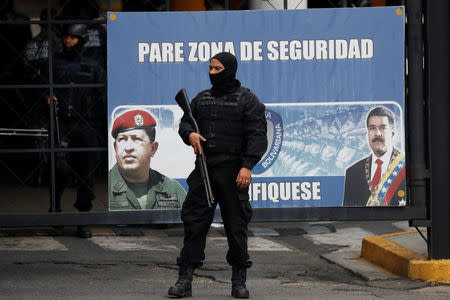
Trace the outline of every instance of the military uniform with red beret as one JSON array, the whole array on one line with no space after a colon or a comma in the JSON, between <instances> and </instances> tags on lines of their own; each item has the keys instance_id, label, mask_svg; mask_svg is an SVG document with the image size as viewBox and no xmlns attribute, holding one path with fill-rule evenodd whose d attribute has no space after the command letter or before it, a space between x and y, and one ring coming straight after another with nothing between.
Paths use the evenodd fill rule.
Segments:
<instances>
[{"instance_id":1,"label":"military uniform with red beret","mask_svg":"<svg viewBox=\"0 0 450 300\"><path fill-rule=\"evenodd\" d=\"M165 176L155 170L149 169L149 176L146 185L146 199L145 204L141 203L132 187L134 184L126 181L120 173L118 165L116 163L109 173L109 210L129 210L152 209L168 209L181 208L186 196L186 192L182 186L176 181ZM125 113L116 118L114 122L111 134L115 139L120 132L123 132L138 129L144 129L152 142L155 137L155 131L156 121L149 113L143 110L133 110Z\"/></svg>"},{"instance_id":2,"label":"military uniform with red beret","mask_svg":"<svg viewBox=\"0 0 450 300\"><path fill-rule=\"evenodd\" d=\"M149 177L147 197L147 201L145 207L141 205L132 189L128 185L119 172L117 165L116 165L110 170L109 177L110 182L109 203L109 210L129 210L152 209L167 209L180 208L185 199L186 193L182 186L178 182L167 177L152 169L149 170Z\"/></svg>"}]
</instances>

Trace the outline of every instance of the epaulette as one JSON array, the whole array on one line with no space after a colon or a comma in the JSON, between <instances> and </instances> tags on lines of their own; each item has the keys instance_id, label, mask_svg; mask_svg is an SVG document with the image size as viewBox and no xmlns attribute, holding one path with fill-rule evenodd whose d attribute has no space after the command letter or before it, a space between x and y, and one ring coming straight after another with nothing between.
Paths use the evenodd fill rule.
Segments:
<instances>
[{"instance_id":1,"label":"epaulette","mask_svg":"<svg viewBox=\"0 0 450 300\"><path fill-rule=\"evenodd\" d=\"M153 186L157 185L158 183L162 183L163 181L164 176L160 173L159 172L152 169L150 169L149 173L150 181L150 185Z\"/></svg>"}]
</instances>

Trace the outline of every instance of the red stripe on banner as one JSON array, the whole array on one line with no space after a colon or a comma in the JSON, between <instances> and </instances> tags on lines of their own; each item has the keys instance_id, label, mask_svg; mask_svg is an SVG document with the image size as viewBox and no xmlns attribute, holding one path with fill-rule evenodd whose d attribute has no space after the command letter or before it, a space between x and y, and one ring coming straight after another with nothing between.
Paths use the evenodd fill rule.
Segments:
<instances>
[{"instance_id":1,"label":"red stripe on banner","mask_svg":"<svg viewBox=\"0 0 450 300\"><path fill-rule=\"evenodd\" d=\"M391 199L405 177L406 172L404 166L390 186L383 200L384 206L388 206L389 202L390 204Z\"/></svg>"}]
</instances>

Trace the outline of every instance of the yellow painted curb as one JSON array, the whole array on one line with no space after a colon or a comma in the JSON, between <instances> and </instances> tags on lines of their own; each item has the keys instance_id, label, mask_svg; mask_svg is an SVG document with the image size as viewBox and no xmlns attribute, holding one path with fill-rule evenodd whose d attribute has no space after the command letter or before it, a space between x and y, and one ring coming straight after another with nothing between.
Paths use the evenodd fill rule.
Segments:
<instances>
[{"instance_id":1,"label":"yellow painted curb","mask_svg":"<svg viewBox=\"0 0 450 300\"><path fill-rule=\"evenodd\" d=\"M361 257L395 274L412 279L445 283L450 283L450 260L429 260L425 257L419 254L401 246L396 243L386 239L386 237L398 235L402 235L415 233L415 231L404 232L364 238L362 244Z\"/></svg>"}]
</instances>

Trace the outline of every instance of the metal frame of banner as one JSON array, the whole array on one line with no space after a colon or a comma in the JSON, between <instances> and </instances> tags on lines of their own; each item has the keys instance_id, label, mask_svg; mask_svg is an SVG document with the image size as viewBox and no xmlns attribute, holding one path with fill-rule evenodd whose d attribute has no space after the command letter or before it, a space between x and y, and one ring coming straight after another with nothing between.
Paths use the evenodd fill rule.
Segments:
<instances>
[{"instance_id":1,"label":"metal frame of banner","mask_svg":"<svg viewBox=\"0 0 450 300\"><path fill-rule=\"evenodd\" d=\"M54 213L0 214L0 227L18 227L72 225L106 225L129 224L167 224L180 223L180 210L147 210L145 211L92 212L68 212ZM257 208L253 209L253 213L252 222L279 222L302 221L345 221L372 220L376 221L387 220L397 220L424 219L426 215L424 207L314 207L307 207L303 208ZM217 223L221 221L220 212L216 210L214 219Z\"/></svg>"},{"instance_id":2,"label":"metal frame of banner","mask_svg":"<svg viewBox=\"0 0 450 300\"><path fill-rule=\"evenodd\" d=\"M254 208L253 221L257 222L268 221L323 221L332 220L347 221L370 220L413 220L417 223L424 222L428 224L430 219L428 210L429 200L428 190L429 180L425 159L425 120L426 116L423 102L424 84L424 71L422 67L423 58L422 15L422 1L406 1L406 10L408 14L407 35L407 41L409 65L406 124L407 134L407 165L409 170L408 179L408 186L411 191L409 201L409 206L403 207L307 207L275 208ZM55 202L51 206L52 212L32 213L0 213L0 227L56 226L61 225L94 225L180 223L180 210L160 210L113 212L106 211L86 212L55 212ZM42 152L50 154L51 170L51 194L55 197L55 155L60 152L106 152L107 148L74 148L64 149L55 147L54 138L55 134L54 129L50 126L50 147L43 149L0 149L0 154L23 153L37 153ZM49 88L50 94L51 108L53 103L54 89L72 87L106 87L107 83L101 84L57 84L53 83L52 60L52 48L50 42L49 53L49 84L33 85L0 85L0 89L29 88ZM75 23L94 24L105 24L107 20L53 20L50 14L51 0L47 0L47 20L43 21L0 22L0 24L46 24L50 26L54 24L71 24ZM229 0L224 0L225 8L229 10ZM216 210L215 221L220 220L220 214ZM166 9L170 9L170 0L166 0ZM54 112L50 108L50 121L54 116ZM284 9L288 8L288 1L284 0ZM110 8L110 0L107 0L107 7ZM49 40L51 35L49 30Z\"/></svg>"}]
</instances>

